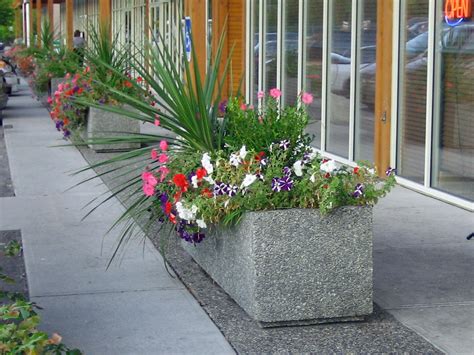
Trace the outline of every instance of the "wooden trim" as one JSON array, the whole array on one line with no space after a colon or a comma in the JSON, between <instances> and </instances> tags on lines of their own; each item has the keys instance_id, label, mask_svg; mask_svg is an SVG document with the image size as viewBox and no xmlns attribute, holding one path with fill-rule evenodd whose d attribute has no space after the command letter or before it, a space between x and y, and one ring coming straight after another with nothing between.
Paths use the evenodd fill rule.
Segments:
<instances>
[{"instance_id":1,"label":"wooden trim","mask_svg":"<svg viewBox=\"0 0 474 355\"><path fill-rule=\"evenodd\" d=\"M212 50L212 54L211 58L215 58L219 44L220 39L223 33L224 32L228 32L228 25L229 17L228 19L229 9L229 0L214 0L212 4L212 44L211 42ZM219 78L223 78L222 77L224 73L225 65L224 65L229 55L229 33L227 33L223 44L222 53L222 57L221 66L219 72ZM230 86L229 80L226 80L223 85L222 90L222 96L227 98L228 94L229 84ZM207 37L205 41L207 48Z\"/></svg>"},{"instance_id":2,"label":"wooden trim","mask_svg":"<svg viewBox=\"0 0 474 355\"><path fill-rule=\"evenodd\" d=\"M191 28L196 54L198 61L198 65L199 71L201 75L205 75L206 67L206 46L205 44L207 40L206 37L206 17L206 0L186 0L185 5L185 16L190 16L192 23L192 28Z\"/></svg>"},{"instance_id":3,"label":"wooden trim","mask_svg":"<svg viewBox=\"0 0 474 355\"><path fill-rule=\"evenodd\" d=\"M105 28L110 34L111 36L111 0L99 0L99 10L100 26Z\"/></svg>"},{"instance_id":4,"label":"wooden trim","mask_svg":"<svg viewBox=\"0 0 474 355\"><path fill-rule=\"evenodd\" d=\"M41 34L41 27L42 18L41 20L42 12L42 0L37 0L36 3L36 31L38 39L37 44L39 47L41 44L41 40L40 42L39 38Z\"/></svg>"},{"instance_id":5,"label":"wooden trim","mask_svg":"<svg viewBox=\"0 0 474 355\"><path fill-rule=\"evenodd\" d=\"M15 36L16 38L20 38L23 36L22 19L22 11L21 7L17 8L15 8Z\"/></svg>"},{"instance_id":6,"label":"wooden trim","mask_svg":"<svg viewBox=\"0 0 474 355\"><path fill-rule=\"evenodd\" d=\"M390 164L391 134L392 92L392 52L393 30L393 0L378 0L377 5L377 42L376 46L377 50L376 59L376 83L375 104L374 161L381 177L385 176L384 172Z\"/></svg>"},{"instance_id":7,"label":"wooden trim","mask_svg":"<svg viewBox=\"0 0 474 355\"><path fill-rule=\"evenodd\" d=\"M73 25L74 27L73 18L73 14L74 0L67 0L65 1L66 7L66 40L68 50L73 48L73 34L74 30Z\"/></svg>"}]
</instances>

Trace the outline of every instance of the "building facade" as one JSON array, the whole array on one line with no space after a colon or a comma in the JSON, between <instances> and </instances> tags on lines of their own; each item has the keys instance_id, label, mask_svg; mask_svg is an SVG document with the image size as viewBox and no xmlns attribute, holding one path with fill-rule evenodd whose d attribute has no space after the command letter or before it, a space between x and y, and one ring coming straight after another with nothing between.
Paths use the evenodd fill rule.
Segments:
<instances>
[{"instance_id":1,"label":"building facade","mask_svg":"<svg viewBox=\"0 0 474 355\"><path fill-rule=\"evenodd\" d=\"M173 38L180 36L178 28L183 15L190 16L202 71L206 64L224 27L227 31L225 53L232 53L232 77L226 82L228 93L234 92L243 77L246 99L250 104L259 105L257 93L276 87L282 90L282 104L292 104L303 90L310 92L316 97L309 109L311 120L308 131L313 137L313 144L326 155L351 164L363 159L373 162L382 170L389 166L396 167L400 184L470 210L474 210L474 22L472 12L474 0L140 0L56 0L58 4L59 36L70 37L67 24L68 7L72 13L72 28L86 31L89 25L109 20L113 33L118 34L121 43L139 50L146 42L158 37L163 38L163 45L173 45Z\"/></svg>"}]
</instances>

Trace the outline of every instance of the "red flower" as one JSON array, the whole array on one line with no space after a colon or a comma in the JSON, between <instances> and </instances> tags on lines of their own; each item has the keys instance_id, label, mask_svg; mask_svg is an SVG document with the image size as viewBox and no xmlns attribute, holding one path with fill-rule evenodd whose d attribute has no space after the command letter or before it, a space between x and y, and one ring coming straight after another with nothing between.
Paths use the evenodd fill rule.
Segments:
<instances>
[{"instance_id":1,"label":"red flower","mask_svg":"<svg viewBox=\"0 0 474 355\"><path fill-rule=\"evenodd\" d=\"M329 187L330 186L326 184L324 185L323 186L324 189L328 189Z\"/></svg>"},{"instance_id":2,"label":"red flower","mask_svg":"<svg viewBox=\"0 0 474 355\"><path fill-rule=\"evenodd\" d=\"M213 197L213 193L211 192L209 188L204 188L201 193L201 195L205 196L203 197L207 197L209 198Z\"/></svg>"},{"instance_id":3,"label":"red flower","mask_svg":"<svg viewBox=\"0 0 474 355\"><path fill-rule=\"evenodd\" d=\"M170 215L172 207L172 206L171 202L167 201L165 204L165 213L166 215Z\"/></svg>"},{"instance_id":4,"label":"red flower","mask_svg":"<svg viewBox=\"0 0 474 355\"><path fill-rule=\"evenodd\" d=\"M189 184L185 175L183 174L176 174L175 176L174 174L173 180L174 184L180 188L182 192L186 192L189 186Z\"/></svg>"},{"instance_id":5,"label":"red flower","mask_svg":"<svg viewBox=\"0 0 474 355\"><path fill-rule=\"evenodd\" d=\"M196 175L198 180L200 180L204 178L207 174L207 172L205 168L198 168L196 171Z\"/></svg>"},{"instance_id":6,"label":"red flower","mask_svg":"<svg viewBox=\"0 0 474 355\"><path fill-rule=\"evenodd\" d=\"M355 173L353 174L358 174L359 172L359 167L357 167L359 166L355 167L353 171Z\"/></svg>"},{"instance_id":7,"label":"red flower","mask_svg":"<svg viewBox=\"0 0 474 355\"><path fill-rule=\"evenodd\" d=\"M133 86L131 82L129 81L125 81L124 84L125 87L130 88Z\"/></svg>"},{"instance_id":8,"label":"red flower","mask_svg":"<svg viewBox=\"0 0 474 355\"><path fill-rule=\"evenodd\" d=\"M262 151L258 153L255 157L256 162L257 161L260 161L265 155L266 154Z\"/></svg>"},{"instance_id":9,"label":"red flower","mask_svg":"<svg viewBox=\"0 0 474 355\"><path fill-rule=\"evenodd\" d=\"M169 220L174 224L176 224L176 216L174 214L170 214L169 216Z\"/></svg>"},{"instance_id":10,"label":"red flower","mask_svg":"<svg viewBox=\"0 0 474 355\"><path fill-rule=\"evenodd\" d=\"M144 79L140 76L136 79L137 83L141 83L143 80Z\"/></svg>"},{"instance_id":11,"label":"red flower","mask_svg":"<svg viewBox=\"0 0 474 355\"><path fill-rule=\"evenodd\" d=\"M330 178L331 174L330 173L326 173L324 176L324 178Z\"/></svg>"}]
</instances>

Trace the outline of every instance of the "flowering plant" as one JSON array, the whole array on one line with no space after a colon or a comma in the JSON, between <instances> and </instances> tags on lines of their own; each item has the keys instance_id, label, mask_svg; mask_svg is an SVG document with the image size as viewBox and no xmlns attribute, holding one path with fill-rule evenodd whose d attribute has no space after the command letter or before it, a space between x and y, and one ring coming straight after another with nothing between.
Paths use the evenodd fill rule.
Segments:
<instances>
[{"instance_id":1,"label":"flowering plant","mask_svg":"<svg viewBox=\"0 0 474 355\"><path fill-rule=\"evenodd\" d=\"M279 91L272 91L262 110L255 110L234 100L225 108L228 127L226 141L233 143L214 153L168 151L167 141L161 141L160 150L152 149L150 157L151 161L148 167L142 174L142 187L144 195L151 200L155 217L172 225L180 237L189 242L197 243L203 240L207 228L216 224L236 223L245 211L252 211L287 208L318 208L323 214L339 206L350 205L362 206L374 203L388 192L394 183L393 170L386 171L388 178L383 184L370 164L361 163L355 167L346 166L321 156L310 145L310 138L303 133L307 119L305 104L311 104L312 96L306 93L301 95L299 105L282 110L281 115L277 116ZM235 149L240 143L240 149Z\"/></svg>"}]
</instances>

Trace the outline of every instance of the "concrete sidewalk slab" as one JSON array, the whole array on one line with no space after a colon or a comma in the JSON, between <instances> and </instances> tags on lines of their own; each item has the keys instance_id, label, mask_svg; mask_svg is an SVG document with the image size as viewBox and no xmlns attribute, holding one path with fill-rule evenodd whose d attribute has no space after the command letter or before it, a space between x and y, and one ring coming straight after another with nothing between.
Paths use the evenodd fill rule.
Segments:
<instances>
[{"instance_id":1,"label":"concrete sidewalk slab","mask_svg":"<svg viewBox=\"0 0 474 355\"><path fill-rule=\"evenodd\" d=\"M10 108L5 113L4 123L12 125L5 137L16 197L0 198L0 229L22 229L25 261L31 298L44 308L40 313L44 320L43 329L50 332L56 331L62 334L66 344L84 350L86 354L114 354L195 353L226 354L235 352L223 336L180 281L168 275L161 256L148 240L145 245L132 241L123 259L108 270L104 269L121 230L113 230L105 240L103 236L125 209L115 198L84 221L80 221L86 212L83 208L90 200L102 194L110 196L109 190L98 178L71 190L66 190L86 178L96 176L92 170L78 176L71 176L70 172L83 168L88 164L75 147L50 147L66 143L55 129L46 110L27 96L10 97Z\"/></svg>"}]
</instances>

